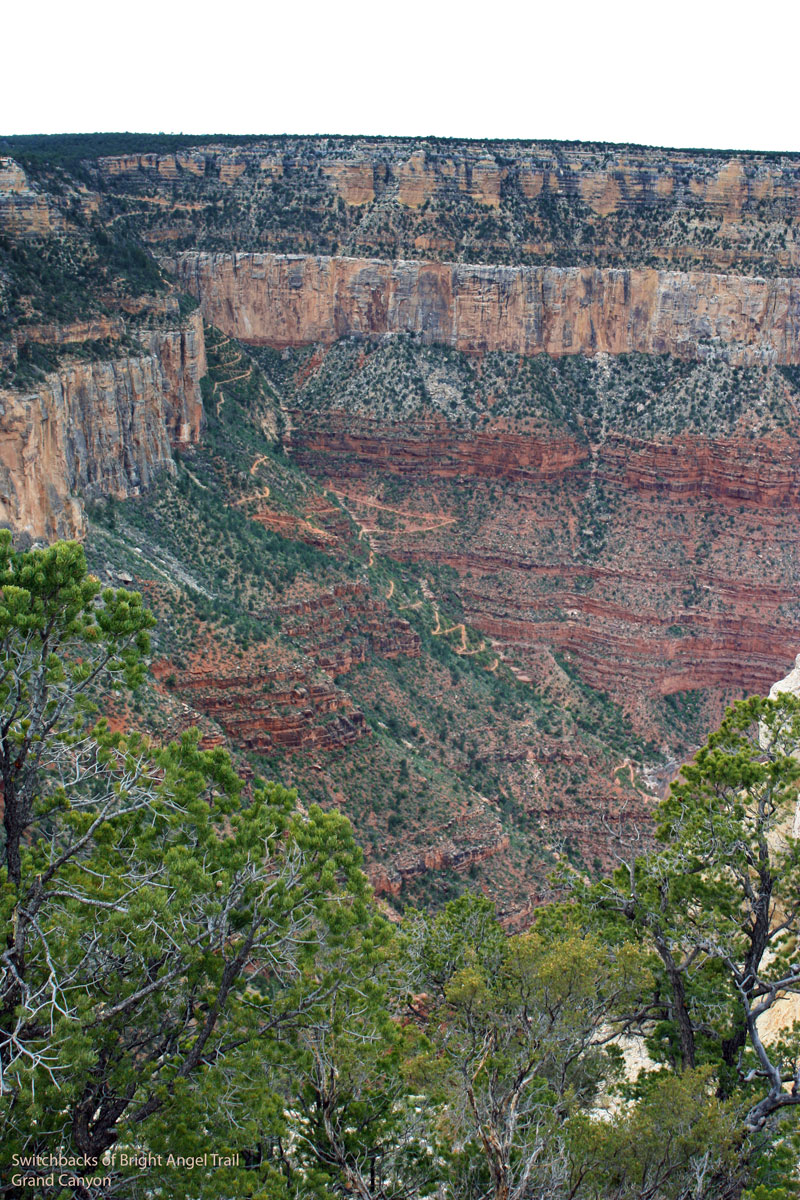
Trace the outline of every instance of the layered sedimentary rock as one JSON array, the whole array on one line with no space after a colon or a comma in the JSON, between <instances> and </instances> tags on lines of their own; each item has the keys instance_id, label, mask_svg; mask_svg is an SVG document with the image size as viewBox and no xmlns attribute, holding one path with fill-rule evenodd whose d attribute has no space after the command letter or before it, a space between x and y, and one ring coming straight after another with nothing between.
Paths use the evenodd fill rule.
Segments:
<instances>
[{"instance_id":1,"label":"layered sedimentary rock","mask_svg":"<svg viewBox=\"0 0 800 1200\"><path fill-rule=\"evenodd\" d=\"M89 341L115 341L120 339L125 332L123 318L108 315L89 320L55 324L30 324L17 328L14 332L14 343L17 350L31 343L55 346L83 343Z\"/></svg>"},{"instance_id":2,"label":"layered sedimentary rock","mask_svg":"<svg viewBox=\"0 0 800 1200\"><path fill-rule=\"evenodd\" d=\"M306 467L339 489L376 550L453 565L467 616L533 673L538 655L551 647L578 659L586 679L612 691L663 694L709 685L762 686L772 680L797 628L797 398L791 365L800 363L800 239L800 158L589 145L437 142L433 139L266 138L246 144L194 146L166 154L142 152L85 163L106 215L127 213L113 252L99 241L94 250L115 260L96 293L112 312L51 313L41 300L17 322L15 346L116 336L139 287L158 292L158 280L138 281L127 238L162 248L193 247L163 259L213 324L246 342L282 348L362 339L353 356L384 339L461 350L475 367L469 382L429 379L429 410L419 413L403 399L408 373L400 358L372 396L354 361L352 387L336 412L327 376L307 402L285 395L292 450ZM147 485L175 445L192 445L202 417L196 380L183 383L185 357L202 367L200 346L189 352L179 336L139 330L133 331L147 353L105 365L72 364L32 392L11 395L4 447L4 519L34 531L75 529L72 494L132 493ZM462 402L499 354L576 364L575 386L559 397L560 411L511 409L488 383L471 409ZM8 159L0 169L0 221L26 248L36 235L50 239L84 195L47 190L47 172L28 176ZM579 379L578 365L631 355L709 367L691 393L643 369L621 408L599 379ZM307 515L264 494L244 511L274 531L333 552L337 538ZM772 369L769 399L753 386L741 422L703 423L717 374L727 382L717 410L735 410L742 385L731 371ZM53 462L46 485L20 478L33 460ZM122 396L126 370L141 394L161 399L132 405ZM298 361L298 375L314 374L322 349ZM671 413L656 412L661 394L671 394ZM647 431L636 423L639 411L655 413ZM274 380L277 395L289 374L279 368ZM514 380L527 404L529 380ZM69 225L80 248L87 230ZM761 421L774 400L781 416ZM143 363L160 363L151 379Z\"/></svg>"},{"instance_id":3,"label":"layered sedimentary rock","mask_svg":"<svg viewBox=\"0 0 800 1200\"><path fill-rule=\"evenodd\" d=\"M788 428L755 437L751 432L632 436L619 412L609 413L591 433L508 419L462 429L431 411L388 423L364 401L354 411L305 407L291 410L292 448L302 465L345 495L371 530L372 544L396 556L448 563L462 575L461 593L470 621L532 668L544 646L574 655L585 679L630 706L632 695L668 695L693 689L765 689L796 639L794 528L800 504L796 441ZM596 355L636 352L742 365L798 362L798 288L795 280L648 271L488 267L257 255L186 254L175 263L183 285L195 292L210 320L246 340L276 345L331 344L343 336L415 333L424 343L441 343L464 351ZM445 519L420 518L432 479L462 484L467 480L499 481L514 494L477 525L453 502ZM407 520L395 515L395 529L375 530L368 498L381 495L381 477L399 477L407 484ZM600 523L605 550L586 554L586 527ZM653 404L653 395L641 391L640 409ZM547 528L559 552L541 539ZM554 509L553 488L562 493Z\"/></svg>"},{"instance_id":4,"label":"layered sedimentary rock","mask_svg":"<svg viewBox=\"0 0 800 1200\"><path fill-rule=\"evenodd\" d=\"M252 618L281 622L282 633L304 656L302 664L273 663L256 652L235 666L214 665L175 674L169 662L161 661L155 671L160 681L170 678L170 688L183 698L191 698L191 708L216 721L233 743L264 754L277 750L306 753L338 749L370 733L362 712L353 706L351 698L332 681L365 661L368 654L387 659L420 656L420 638L407 621L399 618L361 582L341 582L304 600L249 613Z\"/></svg>"},{"instance_id":5,"label":"layered sedimentary rock","mask_svg":"<svg viewBox=\"0 0 800 1200\"><path fill-rule=\"evenodd\" d=\"M340 346L303 357L289 411L292 454L301 465L339 495L377 552L453 568L466 618L532 681L540 679L554 650L590 684L610 694L638 718L647 736L658 736L660 698L703 688L730 699L732 689L766 690L797 642L800 578L796 533L800 510L796 368L735 368L651 358L582 360L460 356L410 342Z\"/></svg>"},{"instance_id":6,"label":"layered sedimentary rock","mask_svg":"<svg viewBox=\"0 0 800 1200\"><path fill-rule=\"evenodd\" d=\"M683 438L669 445L649 444L616 434L592 456L586 447L555 442L552 457L543 438L532 439L529 458L519 451L522 439L499 429L472 436L455 430L367 426L332 414L307 420L295 419L294 446L299 463L337 490L370 531L372 544L394 556L451 565L460 575L459 592L470 622L500 645L511 648L516 661L533 665L547 646L571 654L585 679L630 707L634 696L665 695L696 688L765 690L797 640L795 529L800 515L800 487L793 445ZM590 487L602 487L603 546L595 552L581 546L582 526L594 518L586 499ZM392 527L376 528L374 501L388 476L404 480L403 500L394 500ZM485 514L491 480L504 488ZM429 514L431 487L441 508L437 517ZM464 508L464 486L481 488Z\"/></svg>"},{"instance_id":7,"label":"layered sedimentary rock","mask_svg":"<svg viewBox=\"0 0 800 1200\"><path fill-rule=\"evenodd\" d=\"M354 708L348 696L326 679L311 681L303 670L292 672L240 672L232 676L206 672L180 676L176 685L182 695L190 695L194 708L216 720L235 744L259 752L269 752L276 749L305 752L336 749L356 740L368 733L363 714Z\"/></svg>"},{"instance_id":8,"label":"layered sedimentary rock","mask_svg":"<svg viewBox=\"0 0 800 1200\"><path fill-rule=\"evenodd\" d=\"M142 330L137 332L137 338L155 360L161 373L164 419L170 442L175 447L184 447L196 443L200 434L204 417L200 381L207 371L203 325L201 314L196 312L191 315L183 328L176 330Z\"/></svg>"},{"instance_id":9,"label":"layered sedimentary rock","mask_svg":"<svg viewBox=\"0 0 800 1200\"><path fill-rule=\"evenodd\" d=\"M387 863L371 866L370 875L373 886L378 894L387 893L398 894L406 881L428 873L446 870L464 871L475 864L487 861L509 849L509 837L496 813L485 807L458 814L442 828L428 831L428 844L407 847Z\"/></svg>"},{"instance_id":10,"label":"layered sedimentary rock","mask_svg":"<svg viewBox=\"0 0 800 1200\"><path fill-rule=\"evenodd\" d=\"M392 194L405 206L415 208L438 197L464 194L489 207L497 207L504 187L533 200L544 194L580 199L599 217L627 207L660 202L707 205L733 219L749 208L777 206L788 215L796 215L800 201L800 166L796 156L705 152L701 155L679 150L590 144L450 142L446 145L426 140L280 137L233 149L210 145L167 154L147 153L100 157L96 164L106 180L140 176L173 181L185 174L218 178L227 184L244 172L284 173L304 167L313 176L315 164L346 203L358 206L377 195Z\"/></svg>"},{"instance_id":11,"label":"layered sedimentary rock","mask_svg":"<svg viewBox=\"0 0 800 1200\"><path fill-rule=\"evenodd\" d=\"M25 237L42 236L63 227L63 219L53 209L46 195L32 187L25 173L19 165L10 158L0 157L0 230L13 237Z\"/></svg>"},{"instance_id":12,"label":"layered sedimentary rock","mask_svg":"<svg viewBox=\"0 0 800 1200\"><path fill-rule=\"evenodd\" d=\"M69 361L28 390L0 390L0 522L36 538L80 537L85 526L82 500L111 495L122 499L147 489L161 471L174 469L172 449L197 443L203 423L203 408L199 382L206 370L203 331L199 314L193 314L184 330L144 330L139 337L149 353L116 356L105 361Z\"/></svg>"},{"instance_id":13,"label":"layered sedimentary rock","mask_svg":"<svg viewBox=\"0 0 800 1200\"><path fill-rule=\"evenodd\" d=\"M411 334L464 351L562 355L609 353L669 354L691 360L720 359L735 365L800 363L800 282L790 278L762 278L636 269L517 267L255 254L213 254L189 252L167 261L183 288L199 299L205 318L228 333L252 344L283 347L332 342L347 336L378 337L387 334Z\"/></svg>"},{"instance_id":14,"label":"layered sedimentary rock","mask_svg":"<svg viewBox=\"0 0 800 1200\"><path fill-rule=\"evenodd\" d=\"M475 262L582 263L623 266L659 263L770 274L794 272L800 261L795 221L800 209L800 160L794 155L731 154L592 144L525 142L464 142L417 139L275 137L232 148L211 144L172 154L135 154L97 159L98 186L104 191L136 196L150 208L144 237L160 245L179 239L195 247L340 253L364 257L462 259Z\"/></svg>"}]
</instances>

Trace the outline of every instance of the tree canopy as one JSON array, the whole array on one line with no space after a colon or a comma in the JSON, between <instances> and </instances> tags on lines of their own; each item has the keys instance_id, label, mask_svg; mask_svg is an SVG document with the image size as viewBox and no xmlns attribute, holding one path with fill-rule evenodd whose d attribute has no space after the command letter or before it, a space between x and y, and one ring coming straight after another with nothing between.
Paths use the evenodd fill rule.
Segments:
<instances>
[{"instance_id":1,"label":"tree canopy","mask_svg":"<svg viewBox=\"0 0 800 1200\"><path fill-rule=\"evenodd\" d=\"M786 695L735 704L658 808L655 845L620 837L617 871L599 883L565 873L569 896L538 911L530 929L510 936L485 896L465 894L436 913L408 911L398 928L383 917L370 892L351 828L339 814L308 810L281 784L240 778L225 750L201 750L196 730L165 747L136 732L115 732L98 712L104 696L142 682L153 621L137 593L101 588L74 542L21 553L0 533L0 766L4 822L0 858L0 1195L99 1200L156 1195L317 1200L779 1200L798 1194L796 1120L800 1096L800 1034L792 1019L799 994L800 849L792 831L800 778L800 701Z\"/></svg>"}]
</instances>

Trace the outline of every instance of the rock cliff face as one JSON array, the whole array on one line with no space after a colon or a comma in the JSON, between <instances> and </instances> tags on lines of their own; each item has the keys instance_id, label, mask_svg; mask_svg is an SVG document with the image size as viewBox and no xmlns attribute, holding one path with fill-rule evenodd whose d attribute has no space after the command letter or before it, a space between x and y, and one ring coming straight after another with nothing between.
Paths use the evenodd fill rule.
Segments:
<instances>
[{"instance_id":1,"label":"rock cliff face","mask_svg":"<svg viewBox=\"0 0 800 1200\"><path fill-rule=\"evenodd\" d=\"M335 413L311 419L293 413L295 455L300 463L344 497L352 512L369 530L372 544L395 557L448 564L459 573L459 592L471 623L536 673L536 661L546 647L570 654L586 680L630 708L633 699L705 688L764 690L796 642L798 569L793 540L800 507L794 443L682 437L668 446L615 434L596 450L559 437L526 439L495 426L477 436L427 424L398 427L350 421ZM393 493L391 524L376 525L376 497L385 494L387 477L402 482L402 494ZM601 520L603 546L580 545L589 521ZM602 488L593 519L590 488ZM489 513L489 488L496 492Z\"/></svg>"},{"instance_id":2,"label":"rock cliff face","mask_svg":"<svg viewBox=\"0 0 800 1200\"><path fill-rule=\"evenodd\" d=\"M103 496L128 497L148 488L161 471L173 469L172 449L197 443L202 429L203 408L199 382L206 369L202 322L196 312L182 330L144 330L139 338L147 352L140 355L122 355L104 361L67 363L28 390L0 390L0 521L35 538L81 537L85 522L82 500Z\"/></svg>"},{"instance_id":3,"label":"rock cliff face","mask_svg":"<svg viewBox=\"0 0 800 1200\"><path fill-rule=\"evenodd\" d=\"M291 138L282 136L234 148L210 145L172 154L133 154L96 160L99 190L134 197L148 208L145 236L155 244L183 243L197 248L335 253L388 259L431 258L478 262L693 266L769 274L793 273L800 260L795 224L800 204L800 159L790 155L726 154L618 146L517 142L442 142L432 139Z\"/></svg>"},{"instance_id":4,"label":"rock cliff face","mask_svg":"<svg viewBox=\"0 0 800 1200\"><path fill-rule=\"evenodd\" d=\"M299 463L342 498L374 548L400 559L453 567L466 617L531 679L539 680L553 650L575 666L585 681L619 700L650 737L663 737L664 698L707 689L721 700L734 690L766 690L796 643L800 567L795 548L800 492L795 368L729 368L661 359L583 361L460 356L409 342L321 352L305 359L289 409L292 453ZM412 380L392 395L392 379Z\"/></svg>"},{"instance_id":5,"label":"rock cliff face","mask_svg":"<svg viewBox=\"0 0 800 1200\"><path fill-rule=\"evenodd\" d=\"M0 228L12 236L43 236L63 227L63 220L52 208L46 195L32 187L24 171L12 159L0 157Z\"/></svg>"},{"instance_id":6,"label":"rock cliff face","mask_svg":"<svg viewBox=\"0 0 800 1200\"><path fill-rule=\"evenodd\" d=\"M280 347L333 342L342 337L410 333L466 352L565 355L607 353L670 354L683 359L720 359L738 365L800 362L800 286L795 280L644 270L509 267L252 254L209 254L190 252L170 261L181 286L199 300L207 320L246 342Z\"/></svg>"},{"instance_id":7,"label":"rock cliff face","mask_svg":"<svg viewBox=\"0 0 800 1200\"><path fill-rule=\"evenodd\" d=\"M379 887L415 889L437 872L474 867L478 879L530 900L533 876L561 843L584 864L610 862L605 814L648 821L640 764L650 755L635 733L680 754L707 732L733 691L766 688L796 647L800 616L797 523L800 516L800 158L540 144L280 138L87 160L70 184L68 168L0 163L0 381L0 519L39 538L82 532L82 498L137 495L172 468L174 450L197 444L204 418L198 383L206 364L199 314L180 331L178 290L195 295L210 323L209 438L187 470L120 515L104 544L113 568L123 538L133 546L125 575L147 559L164 587L162 624L182 623L162 654L161 700L204 722L207 735L276 761L310 798L340 805L357 819ZM237 634L225 660L210 656L226 625ZM204 601L191 613L175 579ZM215 634L199 633L212 610ZM97 539L108 514L97 505Z\"/></svg>"}]
</instances>

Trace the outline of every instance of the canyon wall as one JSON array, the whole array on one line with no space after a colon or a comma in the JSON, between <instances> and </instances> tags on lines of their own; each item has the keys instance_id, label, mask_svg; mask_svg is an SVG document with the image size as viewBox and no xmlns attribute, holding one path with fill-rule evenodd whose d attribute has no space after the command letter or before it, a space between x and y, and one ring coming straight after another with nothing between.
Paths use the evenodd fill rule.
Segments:
<instances>
[{"instance_id":1,"label":"canyon wall","mask_svg":"<svg viewBox=\"0 0 800 1200\"><path fill-rule=\"evenodd\" d=\"M598 217L647 204L708 206L731 219L757 207L795 217L800 207L800 163L795 155L685 151L657 148L578 143L439 141L428 139L276 137L260 139L255 145L226 148L210 144L173 153L140 153L97 158L97 169L107 188L123 181L166 185L189 179L218 182L229 189L242 178L281 179L298 187L313 182L331 190L349 206L360 207L388 195L405 208L416 209L439 198L463 196L489 209L497 209L510 192L532 201L547 195L582 202ZM295 177L303 170L308 178L300 182Z\"/></svg>"},{"instance_id":2,"label":"canyon wall","mask_svg":"<svg viewBox=\"0 0 800 1200\"><path fill-rule=\"evenodd\" d=\"M63 219L52 206L47 195L32 187L27 176L20 166L10 158L0 156L0 230L12 237L30 237L46 235L63 228Z\"/></svg>"},{"instance_id":3,"label":"canyon wall","mask_svg":"<svg viewBox=\"0 0 800 1200\"><path fill-rule=\"evenodd\" d=\"M691 360L719 359L736 365L800 363L800 284L797 280L634 269L516 267L261 254L214 254L189 252L167 260L181 287L199 300L206 320L248 343L280 347L333 342L342 337L411 333L427 341L470 352L503 351L521 355L623 353L669 354Z\"/></svg>"},{"instance_id":4,"label":"canyon wall","mask_svg":"<svg viewBox=\"0 0 800 1200\"><path fill-rule=\"evenodd\" d=\"M557 431L528 438L497 423L475 433L428 419L391 424L335 411L292 411L294 459L336 492L369 533L370 544L396 558L449 565L458 573L458 591L470 622L536 677L543 655L554 649L573 658L586 681L630 708L638 698L662 696L697 688L766 690L796 645L798 634L796 530L800 507L796 441L682 435L665 445L611 431L600 445L586 445ZM391 487L390 506L381 502Z\"/></svg>"},{"instance_id":5,"label":"canyon wall","mask_svg":"<svg viewBox=\"0 0 800 1200\"><path fill-rule=\"evenodd\" d=\"M139 335L144 354L126 354L100 361L69 361L28 389L0 389L0 522L36 538L81 537L85 524L82 500L106 496L122 498L138 494L149 486L161 471L174 469L172 450L197 443L203 425L203 406L199 383L206 370L202 320L195 312L182 330L142 330Z\"/></svg>"},{"instance_id":6,"label":"canyon wall","mask_svg":"<svg viewBox=\"0 0 800 1200\"><path fill-rule=\"evenodd\" d=\"M277 137L255 139L236 147L208 144L169 154L143 153L100 157L95 166L99 191L135 198L147 213L142 236L156 245L176 242L197 248L340 254L387 259L429 258L493 263L592 264L624 267L659 264L758 274L793 273L800 262L800 246L795 227L800 207L800 159L795 155L690 151L596 144L385 138Z\"/></svg>"},{"instance_id":7,"label":"canyon wall","mask_svg":"<svg viewBox=\"0 0 800 1200\"><path fill-rule=\"evenodd\" d=\"M451 564L468 618L513 653L528 675L548 649L576 656L587 680L618 695L671 694L695 687L760 686L773 679L797 629L797 552L800 323L799 157L588 145L288 137L96 158L86 159L70 193L61 176L0 162L0 223L17 246L19 295L30 283L41 246L48 283L5 312L10 352L36 360L36 343L65 346L65 363L41 382L4 393L0 519L40 536L80 530L78 495L135 494L171 463L173 448L194 444L203 419L198 383L204 364L198 315L192 336L141 327L176 323L168 313L143 318L135 305L175 296L141 248L156 248L180 289L196 297L208 322L252 346L317 347L313 355L287 355L269 380L289 422L286 446L303 466L338 490L373 546L397 557ZM325 549L327 535L269 501L250 515L267 528ZM100 363L75 354L71 342L125 339L130 333L142 348ZM378 347L401 346L383 373L360 365ZM50 279L66 268L61 308L50 303ZM104 239L80 214L95 211L106 221ZM415 409L414 379L427 371L426 394ZM605 378L628 371L617 392ZM684 387L683 368L704 373ZM494 378L505 354L507 382ZM418 348L441 357L422 364Z\"/></svg>"},{"instance_id":8,"label":"canyon wall","mask_svg":"<svg viewBox=\"0 0 800 1200\"><path fill-rule=\"evenodd\" d=\"M292 457L340 498L374 548L396 559L452 568L450 579L467 619L531 681L551 672L553 651L586 682L622 703L648 737L661 738L665 717L679 724L696 710L684 694L700 689L721 697L767 689L797 645L800 575L796 532L800 509L797 369L686 361L668 356L474 356L401 338L334 345L297 356L295 394L288 402ZM709 726L721 715L719 706L706 714Z\"/></svg>"}]
</instances>

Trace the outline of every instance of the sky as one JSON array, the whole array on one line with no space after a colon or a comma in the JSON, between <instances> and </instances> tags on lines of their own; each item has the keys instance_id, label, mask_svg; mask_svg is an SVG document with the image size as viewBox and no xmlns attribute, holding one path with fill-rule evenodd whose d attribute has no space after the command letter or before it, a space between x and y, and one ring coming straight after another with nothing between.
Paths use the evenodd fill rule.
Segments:
<instances>
[{"instance_id":1,"label":"sky","mask_svg":"<svg viewBox=\"0 0 800 1200\"><path fill-rule=\"evenodd\" d=\"M159 0L40 0L35 4L8 1L0 21L0 134L64 132L319 133L607 141L666 146L800 151L795 55L800 13L797 3L671 0L666 4L564 0L539 2L409 0L405 3L356 0L259 2Z\"/></svg>"}]
</instances>

